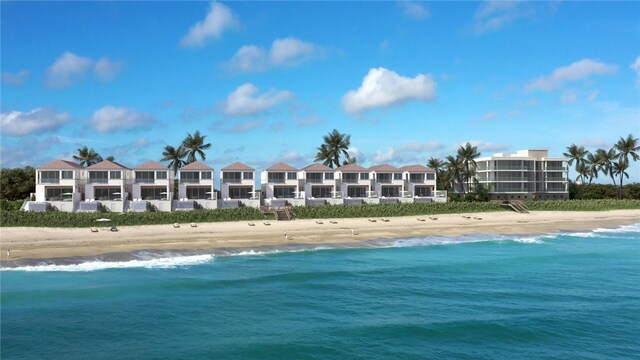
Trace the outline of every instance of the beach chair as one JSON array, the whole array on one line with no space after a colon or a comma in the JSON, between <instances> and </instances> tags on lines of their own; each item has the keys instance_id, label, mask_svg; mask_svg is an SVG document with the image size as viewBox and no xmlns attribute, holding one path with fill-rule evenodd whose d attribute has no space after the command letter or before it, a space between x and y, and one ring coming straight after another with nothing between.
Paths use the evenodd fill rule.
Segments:
<instances>
[{"instance_id":1,"label":"beach chair","mask_svg":"<svg viewBox=\"0 0 640 360\"><path fill-rule=\"evenodd\" d=\"M116 226L114 225L112 225L110 229L111 232L117 232L118 230Z\"/></svg>"},{"instance_id":2,"label":"beach chair","mask_svg":"<svg viewBox=\"0 0 640 360\"><path fill-rule=\"evenodd\" d=\"M384 218L382 218L381 221L385 222L389 222L391 220Z\"/></svg>"},{"instance_id":3,"label":"beach chair","mask_svg":"<svg viewBox=\"0 0 640 360\"><path fill-rule=\"evenodd\" d=\"M318 220L314 222L317 224L325 224L321 221Z\"/></svg>"},{"instance_id":4,"label":"beach chair","mask_svg":"<svg viewBox=\"0 0 640 360\"><path fill-rule=\"evenodd\" d=\"M421 222L427 221L423 218L417 218L418 221L423 221Z\"/></svg>"},{"instance_id":5,"label":"beach chair","mask_svg":"<svg viewBox=\"0 0 640 360\"><path fill-rule=\"evenodd\" d=\"M255 223L251 222L249 222L248 225L251 226L255 226Z\"/></svg>"},{"instance_id":6,"label":"beach chair","mask_svg":"<svg viewBox=\"0 0 640 360\"><path fill-rule=\"evenodd\" d=\"M331 220L330 223L333 224L338 224L338 222L334 220Z\"/></svg>"},{"instance_id":7,"label":"beach chair","mask_svg":"<svg viewBox=\"0 0 640 360\"><path fill-rule=\"evenodd\" d=\"M268 222L267 222L262 223L266 226L269 226L272 225Z\"/></svg>"},{"instance_id":8,"label":"beach chair","mask_svg":"<svg viewBox=\"0 0 640 360\"><path fill-rule=\"evenodd\" d=\"M173 226L173 228L180 228L180 225L178 223L174 223Z\"/></svg>"},{"instance_id":9,"label":"beach chair","mask_svg":"<svg viewBox=\"0 0 640 360\"><path fill-rule=\"evenodd\" d=\"M197 224L193 222L191 224L190 222L190 227L194 228L197 227Z\"/></svg>"},{"instance_id":10,"label":"beach chair","mask_svg":"<svg viewBox=\"0 0 640 360\"><path fill-rule=\"evenodd\" d=\"M369 218L368 221L373 223L374 222L378 222L376 221L378 220Z\"/></svg>"},{"instance_id":11,"label":"beach chair","mask_svg":"<svg viewBox=\"0 0 640 360\"><path fill-rule=\"evenodd\" d=\"M94 227L92 227L91 230L91 232L99 232L98 228Z\"/></svg>"}]
</instances>

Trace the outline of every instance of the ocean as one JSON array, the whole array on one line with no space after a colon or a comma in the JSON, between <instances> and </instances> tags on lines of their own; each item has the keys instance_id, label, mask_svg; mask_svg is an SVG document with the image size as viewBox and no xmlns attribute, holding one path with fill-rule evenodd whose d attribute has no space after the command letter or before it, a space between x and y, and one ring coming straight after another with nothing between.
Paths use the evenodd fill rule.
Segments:
<instances>
[{"instance_id":1,"label":"ocean","mask_svg":"<svg viewBox=\"0 0 640 360\"><path fill-rule=\"evenodd\" d=\"M138 253L129 261L109 262L88 259L80 264L35 264L1 271L0 352L1 359L638 359L640 355L640 224L611 229L599 229L591 232L517 236L486 235L377 240L362 248L318 248L279 250L240 251L223 254L164 254Z\"/></svg>"}]
</instances>

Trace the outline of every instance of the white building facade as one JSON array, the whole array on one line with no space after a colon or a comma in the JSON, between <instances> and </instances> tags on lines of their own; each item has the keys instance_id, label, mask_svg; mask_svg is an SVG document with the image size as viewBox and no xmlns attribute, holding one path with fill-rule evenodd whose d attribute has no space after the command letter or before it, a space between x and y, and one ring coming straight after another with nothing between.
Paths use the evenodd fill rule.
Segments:
<instances>
[{"instance_id":1,"label":"white building facade","mask_svg":"<svg viewBox=\"0 0 640 360\"><path fill-rule=\"evenodd\" d=\"M129 207L130 211L145 211L149 210L160 211L171 211L174 191L174 172L156 161L149 161L133 168L132 200Z\"/></svg>"},{"instance_id":2,"label":"white building facade","mask_svg":"<svg viewBox=\"0 0 640 360\"><path fill-rule=\"evenodd\" d=\"M265 206L275 207L279 207L287 205L298 206L305 205L305 196L304 187L301 174L299 170L287 164L281 162L275 164L264 170L261 174L261 191Z\"/></svg>"},{"instance_id":3,"label":"white building facade","mask_svg":"<svg viewBox=\"0 0 640 360\"><path fill-rule=\"evenodd\" d=\"M221 193L222 201L222 207L228 207L247 206L259 208L260 204L259 195L255 188L255 169L238 161L221 169L220 174Z\"/></svg>"}]
</instances>

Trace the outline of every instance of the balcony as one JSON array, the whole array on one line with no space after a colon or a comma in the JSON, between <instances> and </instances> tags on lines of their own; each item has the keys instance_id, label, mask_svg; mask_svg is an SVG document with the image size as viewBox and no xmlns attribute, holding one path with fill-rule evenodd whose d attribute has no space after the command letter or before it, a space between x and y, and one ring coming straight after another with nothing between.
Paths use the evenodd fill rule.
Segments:
<instances>
[{"instance_id":1,"label":"balcony","mask_svg":"<svg viewBox=\"0 0 640 360\"><path fill-rule=\"evenodd\" d=\"M109 179L100 178L98 179L89 179L89 183L108 183L109 181ZM119 178L118 180L120 180Z\"/></svg>"},{"instance_id":2,"label":"balcony","mask_svg":"<svg viewBox=\"0 0 640 360\"><path fill-rule=\"evenodd\" d=\"M320 184L324 182L324 180L322 179L308 179L310 178L306 179L306 183L318 183Z\"/></svg>"},{"instance_id":3,"label":"balcony","mask_svg":"<svg viewBox=\"0 0 640 360\"><path fill-rule=\"evenodd\" d=\"M155 181L155 179L135 179L135 183L154 183Z\"/></svg>"},{"instance_id":4,"label":"balcony","mask_svg":"<svg viewBox=\"0 0 640 360\"><path fill-rule=\"evenodd\" d=\"M235 179L223 179L222 182L225 183L235 184L243 182L242 181L242 179L237 179L233 178Z\"/></svg>"},{"instance_id":5,"label":"balcony","mask_svg":"<svg viewBox=\"0 0 640 360\"><path fill-rule=\"evenodd\" d=\"M40 183L45 184L55 184L60 183L60 179L42 179L41 178Z\"/></svg>"},{"instance_id":6,"label":"balcony","mask_svg":"<svg viewBox=\"0 0 640 360\"><path fill-rule=\"evenodd\" d=\"M200 179L196 178L181 178L180 181L180 183L200 183Z\"/></svg>"},{"instance_id":7,"label":"balcony","mask_svg":"<svg viewBox=\"0 0 640 360\"><path fill-rule=\"evenodd\" d=\"M284 183L287 181L283 178L270 178L269 180L268 178L268 183L274 183L278 184L280 183Z\"/></svg>"}]
</instances>

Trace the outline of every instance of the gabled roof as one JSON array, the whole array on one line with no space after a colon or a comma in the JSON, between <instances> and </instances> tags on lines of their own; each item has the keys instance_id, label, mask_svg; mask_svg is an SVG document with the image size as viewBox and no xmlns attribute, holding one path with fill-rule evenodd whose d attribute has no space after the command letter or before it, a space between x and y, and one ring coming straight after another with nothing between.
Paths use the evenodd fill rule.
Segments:
<instances>
[{"instance_id":1,"label":"gabled roof","mask_svg":"<svg viewBox=\"0 0 640 360\"><path fill-rule=\"evenodd\" d=\"M307 171L334 171L334 169L322 164L311 164L302 169L302 170Z\"/></svg>"},{"instance_id":2,"label":"gabled roof","mask_svg":"<svg viewBox=\"0 0 640 360\"><path fill-rule=\"evenodd\" d=\"M201 170L212 170L214 169L201 162L197 161L194 162L190 163L180 168L179 171L186 170L192 170L196 171Z\"/></svg>"},{"instance_id":3,"label":"gabled roof","mask_svg":"<svg viewBox=\"0 0 640 360\"><path fill-rule=\"evenodd\" d=\"M116 162L111 161L107 160L104 160L100 162L91 166L87 167L87 169L92 170L126 170L130 169Z\"/></svg>"},{"instance_id":4,"label":"gabled roof","mask_svg":"<svg viewBox=\"0 0 640 360\"><path fill-rule=\"evenodd\" d=\"M399 168L403 171L410 172L435 172L434 170L428 167L419 164L415 164L413 165L409 165Z\"/></svg>"},{"instance_id":5,"label":"gabled roof","mask_svg":"<svg viewBox=\"0 0 640 360\"><path fill-rule=\"evenodd\" d=\"M135 170L169 170L167 167L156 161L149 161L144 163L133 168Z\"/></svg>"},{"instance_id":6,"label":"gabled roof","mask_svg":"<svg viewBox=\"0 0 640 360\"><path fill-rule=\"evenodd\" d=\"M370 171L381 172L397 172L399 169L393 166L387 164L383 164L381 165L376 165L369 168Z\"/></svg>"},{"instance_id":7,"label":"gabled roof","mask_svg":"<svg viewBox=\"0 0 640 360\"><path fill-rule=\"evenodd\" d=\"M62 160L55 160L36 168L39 169L81 169L84 168L80 165L76 163L70 161Z\"/></svg>"},{"instance_id":8,"label":"gabled roof","mask_svg":"<svg viewBox=\"0 0 640 360\"><path fill-rule=\"evenodd\" d=\"M336 171L346 172L347 171L360 172L367 171L369 170L357 164L346 164L348 165L344 165L337 168Z\"/></svg>"},{"instance_id":9,"label":"gabled roof","mask_svg":"<svg viewBox=\"0 0 640 360\"><path fill-rule=\"evenodd\" d=\"M266 169L266 171L296 171L299 170L287 164L280 162L277 163Z\"/></svg>"},{"instance_id":10,"label":"gabled roof","mask_svg":"<svg viewBox=\"0 0 640 360\"><path fill-rule=\"evenodd\" d=\"M229 170L236 170L251 171L255 171L255 169L249 166L239 162L235 162L235 163L229 165L221 169L222 171Z\"/></svg>"}]
</instances>

